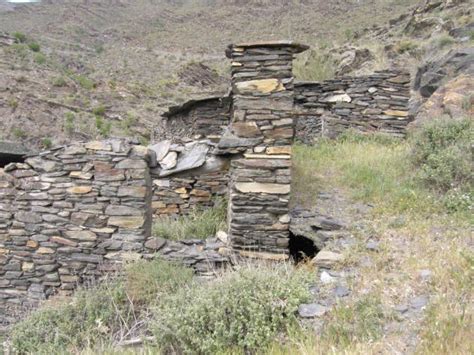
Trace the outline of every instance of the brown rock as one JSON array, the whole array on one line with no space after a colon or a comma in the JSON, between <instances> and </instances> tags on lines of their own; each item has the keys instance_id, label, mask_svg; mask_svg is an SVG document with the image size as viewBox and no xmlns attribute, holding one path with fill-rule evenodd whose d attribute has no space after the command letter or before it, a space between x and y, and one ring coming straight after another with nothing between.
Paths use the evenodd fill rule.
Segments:
<instances>
[{"instance_id":1,"label":"brown rock","mask_svg":"<svg viewBox=\"0 0 474 355\"><path fill-rule=\"evenodd\" d=\"M285 91L285 88L281 82L277 79L263 79L259 80L255 80L240 82L236 83L235 86L236 92L242 94L251 94L256 92L261 93L270 93L274 92Z\"/></svg>"},{"instance_id":2,"label":"brown rock","mask_svg":"<svg viewBox=\"0 0 474 355\"><path fill-rule=\"evenodd\" d=\"M240 251L239 250L239 254L244 257L254 258L259 259L265 260L284 261L289 259L289 255L283 254L276 254L264 252L241 251Z\"/></svg>"},{"instance_id":3,"label":"brown rock","mask_svg":"<svg viewBox=\"0 0 474 355\"><path fill-rule=\"evenodd\" d=\"M291 155L292 151L292 147L290 146L276 146L274 147L269 147L266 149L266 153L271 155L275 155L286 154Z\"/></svg>"},{"instance_id":4,"label":"brown rock","mask_svg":"<svg viewBox=\"0 0 474 355\"><path fill-rule=\"evenodd\" d=\"M259 128L255 122L236 122L232 124L232 130L235 135L239 137L248 138L253 138L261 136L262 134Z\"/></svg>"},{"instance_id":5,"label":"brown rock","mask_svg":"<svg viewBox=\"0 0 474 355\"><path fill-rule=\"evenodd\" d=\"M91 192L92 191L92 187L90 186L75 186L68 189L67 192L71 194L86 194Z\"/></svg>"},{"instance_id":6,"label":"brown rock","mask_svg":"<svg viewBox=\"0 0 474 355\"><path fill-rule=\"evenodd\" d=\"M112 226L115 226L120 228L131 229L136 229L141 228L144 224L145 220L143 216L116 216L109 218L108 224Z\"/></svg>"},{"instance_id":7,"label":"brown rock","mask_svg":"<svg viewBox=\"0 0 474 355\"><path fill-rule=\"evenodd\" d=\"M281 184L263 183L249 182L247 183L237 183L234 185L235 189L243 193L257 193L278 194L290 194L290 184Z\"/></svg>"}]
</instances>

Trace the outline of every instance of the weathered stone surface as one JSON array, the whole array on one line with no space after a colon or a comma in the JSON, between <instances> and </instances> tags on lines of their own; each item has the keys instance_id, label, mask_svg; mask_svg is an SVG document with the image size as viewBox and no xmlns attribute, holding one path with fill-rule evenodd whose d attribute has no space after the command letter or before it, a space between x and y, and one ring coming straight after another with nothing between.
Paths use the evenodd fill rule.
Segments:
<instances>
[{"instance_id":1,"label":"weathered stone surface","mask_svg":"<svg viewBox=\"0 0 474 355\"><path fill-rule=\"evenodd\" d=\"M239 82L235 83L235 88L237 93L244 94L252 94L256 92L265 94L268 93L283 91L285 90L285 88L279 79L261 79L259 80L254 80Z\"/></svg>"},{"instance_id":2,"label":"weathered stone surface","mask_svg":"<svg viewBox=\"0 0 474 355\"><path fill-rule=\"evenodd\" d=\"M126 159L121 161L114 167L117 169L145 169L148 167L146 162L144 160L138 159Z\"/></svg>"},{"instance_id":3,"label":"weathered stone surface","mask_svg":"<svg viewBox=\"0 0 474 355\"><path fill-rule=\"evenodd\" d=\"M240 250L238 254L244 257L253 258L264 260L284 261L289 259L289 255L285 254L270 253L262 252L244 251Z\"/></svg>"},{"instance_id":4,"label":"weathered stone surface","mask_svg":"<svg viewBox=\"0 0 474 355\"><path fill-rule=\"evenodd\" d=\"M329 309L325 306L319 304L313 303L311 304L303 304L299 306L298 311L299 316L303 318L311 318L320 317L327 313Z\"/></svg>"},{"instance_id":5,"label":"weathered stone surface","mask_svg":"<svg viewBox=\"0 0 474 355\"><path fill-rule=\"evenodd\" d=\"M85 144L85 148L87 149L94 150L111 151L112 149L111 145L109 143L101 141L93 141Z\"/></svg>"},{"instance_id":6,"label":"weathered stone surface","mask_svg":"<svg viewBox=\"0 0 474 355\"><path fill-rule=\"evenodd\" d=\"M167 240L162 238L151 238L145 243L145 247L154 251L158 251L159 250L165 246L167 242Z\"/></svg>"},{"instance_id":7,"label":"weathered stone surface","mask_svg":"<svg viewBox=\"0 0 474 355\"><path fill-rule=\"evenodd\" d=\"M176 165L174 168L162 171L160 174L161 177L168 176L180 172L200 167L204 164L206 160L206 156L209 150L209 145L205 144L196 143L186 147L184 151L180 155Z\"/></svg>"},{"instance_id":8,"label":"weathered stone surface","mask_svg":"<svg viewBox=\"0 0 474 355\"><path fill-rule=\"evenodd\" d=\"M64 234L65 237L70 239L74 239L80 241L94 241L97 239L97 235L94 233L90 231L85 230L83 231L65 231Z\"/></svg>"},{"instance_id":9,"label":"weathered stone surface","mask_svg":"<svg viewBox=\"0 0 474 355\"><path fill-rule=\"evenodd\" d=\"M352 98L349 95L345 94L337 94L322 98L321 101L322 102L336 103L339 102L352 102Z\"/></svg>"},{"instance_id":10,"label":"weathered stone surface","mask_svg":"<svg viewBox=\"0 0 474 355\"><path fill-rule=\"evenodd\" d=\"M161 167L165 170L170 170L174 168L176 166L177 162L178 155L176 152L172 151L173 152L169 152L159 163Z\"/></svg>"},{"instance_id":11,"label":"weathered stone surface","mask_svg":"<svg viewBox=\"0 0 474 355\"><path fill-rule=\"evenodd\" d=\"M30 165L34 169L40 172L50 172L54 171L59 167L57 163L53 161L49 161L38 157L33 157L35 158L30 158L26 159L26 163Z\"/></svg>"},{"instance_id":12,"label":"weathered stone surface","mask_svg":"<svg viewBox=\"0 0 474 355\"><path fill-rule=\"evenodd\" d=\"M319 267L330 268L339 263L343 260L343 256L341 254L332 252L330 251L322 250L313 258L312 263Z\"/></svg>"},{"instance_id":13,"label":"weathered stone surface","mask_svg":"<svg viewBox=\"0 0 474 355\"><path fill-rule=\"evenodd\" d=\"M105 211L105 214L112 216L139 216L144 214L144 211L143 211L139 209L127 206L121 205L108 205Z\"/></svg>"},{"instance_id":14,"label":"weathered stone surface","mask_svg":"<svg viewBox=\"0 0 474 355\"><path fill-rule=\"evenodd\" d=\"M112 216L114 217L110 217L108 221L108 225L113 226L129 229L137 229L143 227L145 221L144 217L140 216Z\"/></svg>"},{"instance_id":15,"label":"weathered stone surface","mask_svg":"<svg viewBox=\"0 0 474 355\"><path fill-rule=\"evenodd\" d=\"M248 138L253 138L261 136L262 134L259 128L255 122L236 122L232 124L232 130L235 135L239 137Z\"/></svg>"},{"instance_id":16,"label":"weathered stone surface","mask_svg":"<svg viewBox=\"0 0 474 355\"><path fill-rule=\"evenodd\" d=\"M66 191L71 194L87 194L91 192L92 191L92 187L90 186L75 186L70 188Z\"/></svg>"},{"instance_id":17,"label":"weathered stone surface","mask_svg":"<svg viewBox=\"0 0 474 355\"><path fill-rule=\"evenodd\" d=\"M118 188L117 196L120 197L128 197L143 198L146 196L147 188L144 186L122 186Z\"/></svg>"},{"instance_id":18,"label":"weathered stone surface","mask_svg":"<svg viewBox=\"0 0 474 355\"><path fill-rule=\"evenodd\" d=\"M279 155L286 154L291 155L292 151L292 147L290 146L273 146L275 147L270 147L266 148L266 153L272 155Z\"/></svg>"},{"instance_id":19,"label":"weathered stone surface","mask_svg":"<svg viewBox=\"0 0 474 355\"><path fill-rule=\"evenodd\" d=\"M409 116L409 112L408 111L392 110L387 110L383 112L384 114L393 116L402 117L407 117Z\"/></svg>"},{"instance_id":20,"label":"weathered stone surface","mask_svg":"<svg viewBox=\"0 0 474 355\"><path fill-rule=\"evenodd\" d=\"M171 141L169 140L165 140L149 147L149 149L153 150L156 154L156 158L158 162L159 162L165 158L165 157L168 153L171 145Z\"/></svg>"},{"instance_id":21,"label":"weathered stone surface","mask_svg":"<svg viewBox=\"0 0 474 355\"><path fill-rule=\"evenodd\" d=\"M42 218L40 214L31 212L19 212L15 213L15 219L20 222L27 223L40 223L42 222Z\"/></svg>"},{"instance_id":22,"label":"weathered stone surface","mask_svg":"<svg viewBox=\"0 0 474 355\"><path fill-rule=\"evenodd\" d=\"M279 194L290 194L290 185L281 184L261 183L249 182L251 183L236 183L234 188L243 193L258 193Z\"/></svg>"}]
</instances>

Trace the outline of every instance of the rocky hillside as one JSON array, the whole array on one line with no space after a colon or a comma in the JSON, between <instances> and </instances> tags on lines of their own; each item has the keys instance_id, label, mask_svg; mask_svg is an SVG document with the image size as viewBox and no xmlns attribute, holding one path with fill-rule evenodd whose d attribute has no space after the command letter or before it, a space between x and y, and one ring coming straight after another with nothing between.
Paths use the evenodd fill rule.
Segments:
<instances>
[{"instance_id":1,"label":"rocky hillside","mask_svg":"<svg viewBox=\"0 0 474 355\"><path fill-rule=\"evenodd\" d=\"M301 55L295 66L296 77L302 80L319 80L341 75L359 75L394 66L409 68L415 78L420 67L415 88L421 93L413 105L415 110L448 78L472 72L473 16L469 0L382 0L339 0L328 3L321 0L276 1L270 7L265 0L151 1L117 1L109 3L77 0L65 1L54 0L36 4L0 7L0 139L22 141L32 148L46 147L72 140L87 139L103 136L129 136L145 142L152 140L159 126L160 114L169 106L189 99L226 92L228 83L228 63L223 50L227 44L243 40L289 38L311 45L313 50Z\"/></svg>"},{"instance_id":2,"label":"rocky hillside","mask_svg":"<svg viewBox=\"0 0 474 355\"><path fill-rule=\"evenodd\" d=\"M21 141L32 147L47 146L80 139L91 139L97 136L133 136L143 141L153 139L152 131L158 124L160 114L167 106L194 97L225 92L227 88L228 62L224 55L224 47L231 42L257 39L290 38L307 43L318 49L319 45L343 43L348 34L355 33L368 26L381 26L392 17L405 13L417 1L413 0L355 1L340 0L329 2L318 0L272 2L272 6L261 0L233 1L117 1L105 3L101 1L63 1L55 0L36 4L0 7L0 93L1 139ZM303 58L299 66L305 68L313 63L305 63Z\"/></svg>"}]
</instances>

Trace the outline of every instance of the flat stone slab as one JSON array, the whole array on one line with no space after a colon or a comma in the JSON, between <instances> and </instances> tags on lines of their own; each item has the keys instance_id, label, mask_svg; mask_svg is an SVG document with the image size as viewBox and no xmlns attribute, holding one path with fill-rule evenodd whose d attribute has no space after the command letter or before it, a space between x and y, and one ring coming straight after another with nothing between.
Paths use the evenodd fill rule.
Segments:
<instances>
[{"instance_id":1,"label":"flat stone slab","mask_svg":"<svg viewBox=\"0 0 474 355\"><path fill-rule=\"evenodd\" d=\"M184 151L179 155L178 160L176 166L172 169L168 170L164 170L160 172L159 176L162 177L168 176L176 173L197 168L203 165L206 161L206 157L210 147L206 144L201 143L197 143L192 145L185 147Z\"/></svg>"},{"instance_id":2,"label":"flat stone slab","mask_svg":"<svg viewBox=\"0 0 474 355\"><path fill-rule=\"evenodd\" d=\"M279 194L290 194L290 184L284 184L262 183L250 182L248 183L237 183L234 185L235 189L243 193L258 193Z\"/></svg>"},{"instance_id":3,"label":"flat stone slab","mask_svg":"<svg viewBox=\"0 0 474 355\"><path fill-rule=\"evenodd\" d=\"M299 316L303 318L311 318L320 317L327 313L329 310L329 308L322 305L315 303L311 303L313 304L303 304L299 306L298 311Z\"/></svg>"}]
</instances>

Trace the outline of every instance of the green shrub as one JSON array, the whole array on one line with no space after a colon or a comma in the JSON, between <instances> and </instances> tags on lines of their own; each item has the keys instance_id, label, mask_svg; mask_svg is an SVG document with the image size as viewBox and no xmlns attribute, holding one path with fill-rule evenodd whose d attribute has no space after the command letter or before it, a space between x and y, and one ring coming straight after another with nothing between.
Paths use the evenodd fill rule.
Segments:
<instances>
[{"instance_id":1,"label":"green shrub","mask_svg":"<svg viewBox=\"0 0 474 355\"><path fill-rule=\"evenodd\" d=\"M29 317L15 325L11 332L12 345L18 353L63 354L61 353L75 352L84 347L91 346L104 341L111 341L116 333L124 324L131 323L134 315L133 308L127 298L123 285L116 282L106 282L94 289L78 291L71 302L38 310Z\"/></svg>"},{"instance_id":2,"label":"green shrub","mask_svg":"<svg viewBox=\"0 0 474 355\"><path fill-rule=\"evenodd\" d=\"M81 87L85 89L90 90L94 89L96 85L93 80L90 79L82 75L76 75L72 77Z\"/></svg>"},{"instance_id":3,"label":"green shrub","mask_svg":"<svg viewBox=\"0 0 474 355\"><path fill-rule=\"evenodd\" d=\"M58 87L63 87L67 85L66 81L64 77L60 76L53 79L51 83L52 83L53 86Z\"/></svg>"},{"instance_id":4,"label":"green shrub","mask_svg":"<svg viewBox=\"0 0 474 355\"><path fill-rule=\"evenodd\" d=\"M27 134L26 133L23 129L16 127L14 128L13 128L12 132L15 137L15 138L19 139L26 138Z\"/></svg>"},{"instance_id":5,"label":"green shrub","mask_svg":"<svg viewBox=\"0 0 474 355\"><path fill-rule=\"evenodd\" d=\"M202 239L214 236L218 230L223 229L225 225L227 209L227 205L225 201L219 198L215 203L214 207L205 209L195 208L189 215L181 216L176 218L168 217L161 217L156 220L153 226L153 234L158 237L174 240L194 239L195 238Z\"/></svg>"},{"instance_id":6,"label":"green shrub","mask_svg":"<svg viewBox=\"0 0 474 355\"><path fill-rule=\"evenodd\" d=\"M14 31L13 36L15 39L16 43L22 43L26 42L27 38L26 35L20 32L15 32Z\"/></svg>"},{"instance_id":7,"label":"green shrub","mask_svg":"<svg viewBox=\"0 0 474 355\"><path fill-rule=\"evenodd\" d=\"M114 341L121 340L132 328L147 319L152 300L168 293L171 294L191 280L193 271L183 266L171 264L161 260L154 260L150 262L142 261L128 265L123 279L104 280L95 288L78 290L70 301L42 308L34 312L30 316L16 324L12 329L10 337L13 346L18 353L51 354L77 353L86 348L103 347L111 347Z\"/></svg>"},{"instance_id":8,"label":"green shrub","mask_svg":"<svg viewBox=\"0 0 474 355\"><path fill-rule=\"evenodd\" d=\"M96 123L96 127L100 134L104 137L108 137L110 134L112 126L112 123L108 121L104 121L104 118L101 116L96 115L95 118Z\"/></svg>"},{"instance_id":9,"label":"green shrub","mask_svg":"<svg viewBox=\"0 0 474 355\"><path fill-rule=\"evenodd\" d=\"M74 131L75 126L74 125L75 116L73 112L67 112L65 115L65 120L64 129L68 135L71 135Z\"/></svg>"},{"instance_id":10,"label":"green shrub","mask_svg":"<svg viewBox=\"0 0 474 355\"><path fill-rule=\"evenodd\" d=\"M452 44L455 42L454 38L448 35L443 35L445 36L441 36L437 41L438 45L439 48L443 48Z\"/></svg>"},{"instance_id":11,"label":"green shrub","mask_svg":"<svg viewBox=\"0 0 474 355\"><path fill-rule=\"evenodd\" d=\"M307 302L310 298L308 287L312 277L310 272L302 270L293 270L286 265L273 266L247 267L227 274L209 284L195 284L191 287L182 289L175 294L166 297L155 312L155 320L152 330L160 347L178 352L212 354L237 347L244 352L250 352L266 345L278 335L296 323L295 313L301 303Z\"/></svg>"},{"instance_id":12,"label":"green shrub","mask_svg":"<svg viewBox=\"0 0 474 355\"><path fill-rule=\"evenodd\" d=\"M41 47L40 46L37 42L30 42L28 45L29 49L33 51L34 52L40 52Z\"/></svg>"},{"instance_id":13,"label":"green shrub","mask_svg":"<svg viewBox=\"0 0 474 355\"><path fill-rule=\"evenodd\" d=\"M98 106L93 108L92 111L94 115L99 116L104 116L106 111L106 110L105 106L101 105Z\"/></svg>"},{"instance_id":14,"label":"green shrub","mask_svg":"<svg viewBox=\"0 0 474 355\"><path fill-rule=\"evenodd\" d=\"M413 150L412 159L415 166L420 168L419 178L434 188L444 192L456 187L462 188L471 186L474 182L472 152L472 143L474 140L474 125L471 119L464 119L462 120L437 120L426 124L413 134L412 138Z\"/></svg>"},{"instance_id":15,"label":"green shrub","mask_svg":"<svg viewBox=\"0 0 474 355\"><path fill-rule=\"evenodd\" d=\"M354 304L345 305L341 304L334 309L323 333L323 337L329 340L330 344L338 345L346 347L355 342L365 342L374 341L380 338L383 334L383 327L385 323L385 319L388 317L384 312L380 299L374 296L367 295Z\"/></svg>"},{"instance_id":16,"label":"green shrub","mask_svg":"<svg viewBox=\"0 0 474 355\"><path fill-rule=\"evenodd\" d=\"M37 53L34 58L34 61L38 64L42 65L42 64L46 63L46 57L41 53Z\"/></svg>"},{"instance_id":17,"label":"green shrub","mask_svg":"<svg viewBox=\"0 0 474 355\"><path fill-rule=\"evenodd\" d=\"M413 52L417 50L419 46L418 45L418 44L410 40L402 40L395 46L395 50L400 54L407 53L407 52L413 54Z\"/></svg>"},{"instance_id":18,"label":"green shrub","mask_svg":"<svg viewBox=\"0 0 474 355\"><path fill-rule=\"evenodd\" d=\"M16 109L19 105L18 101L17 100L12 98L8 102L8 106L12 108L12 109Z\"/></svg>"},{"instance_id":19,"label":"green shrub","mask_svg":"<svg viewBox=\"0 0 474 355\"><path fill-rule=\"evenodd\" d=\"M50 138L43 138L41 142L42 142L42 146L47 149L51 147L52 146L52 142Z\"/></svg>"}]
</instances>

